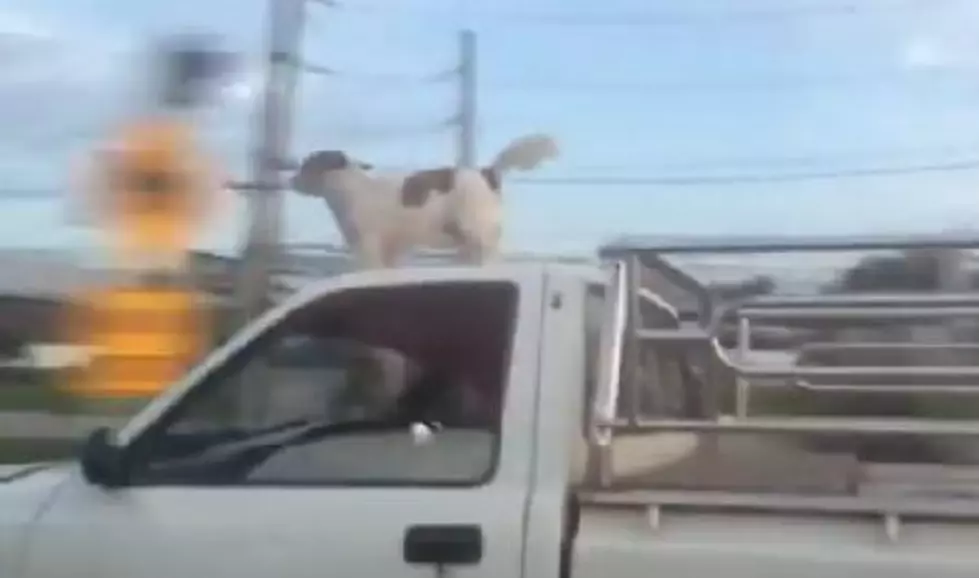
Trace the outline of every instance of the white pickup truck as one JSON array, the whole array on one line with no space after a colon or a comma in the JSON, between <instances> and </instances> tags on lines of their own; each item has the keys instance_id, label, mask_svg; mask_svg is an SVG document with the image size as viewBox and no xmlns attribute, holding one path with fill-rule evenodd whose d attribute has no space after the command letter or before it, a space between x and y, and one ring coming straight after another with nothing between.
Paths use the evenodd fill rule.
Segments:
<instances>
[{"instance_id":1,"label":"white pickup truck","mask_svg":"<svg viewBox=\"0 0 979 578\"><path fill-rule=\"evenodd\" d=\"M625 386L637 373L622 362L635 355L628 267L621 259L604 268L553 264L504 264L475 268L409 268L348 274L306 288L252 323L117 431L97 430L85 443L78 461L0 468L0 575L4 578L181 578L441 576L501 578L778 577L974 578L979 575L979 473L971 468L946 469L939 480L928 466L866 464L850 455L820 452L770 433L829 432L830 420L704 416L702 407L655 419L619 416ZM644 330L661 353L686 348L702 361L687 379L722 379L715 365L734 371L739 393L749 372L732 365L707 331L678 325ZM406 361L399 388L371 384L364 352L382 350ZM848 422L852 431L873 436L908 424L879 419ZM938 431L944 435L976 435L975 423L953 422Z\"/></svg>"}]
</instances>

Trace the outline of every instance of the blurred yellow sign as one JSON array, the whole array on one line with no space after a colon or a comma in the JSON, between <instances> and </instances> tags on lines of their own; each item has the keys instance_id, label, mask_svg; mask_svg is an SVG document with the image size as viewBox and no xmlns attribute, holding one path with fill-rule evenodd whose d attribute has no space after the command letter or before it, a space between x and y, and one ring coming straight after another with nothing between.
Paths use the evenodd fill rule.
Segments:
<instances>
[{"instance_id":1,"label":"blurred yellow sign","mask_svg":"<svg viewBox=\"0 0 979 578\"><path fill-rule=\"evenodd\" d=\"M116 235L124 250L130 252L182 252L188 249L196 229L202 225L210 204L221 189L194 143L192 127L174 119L160 118L142 120L124 128L115 143L97 159L96 171L100 178L88 195L94 196L99 215Z\"/></svg>"},{"instance_id":2,"label":"blurred yellow sign","mask_svg":"<svg viewBox=\"0 0 979 578\"><path fill-rule=\"evenodd\" d=\"M139 397L155 395L181 376L207 348L207 317L199 297L192 292L175 288L124 287L95 292L75 304L71 321L77 337L74 342L90 348L90 365L68 382L72 393L85 397Z\"/></svg>"},{"instance_id":3,"label":"blurred yellow sign","mask_svg":"<svg viewBox=\"0 0 979 578\"><path fill-rule=\"evenodd\" d=\"M178 378L207 348L211 326L198 294L171 285L187 275L184 258L217 196L224 192L194 141L194 126L176 117L164 115L140 119L125 126L110 144L95 156L94 179L87 179L81 192L110 235L124 269L141 274L161 274L172 281L159 286L133 285L98 290L74 302L68 329L74 333L72 342L87 347L91 353L91 363L79 375L69 375L68 389L81 397L150 397Z\"/></svg>"}]
</instances>

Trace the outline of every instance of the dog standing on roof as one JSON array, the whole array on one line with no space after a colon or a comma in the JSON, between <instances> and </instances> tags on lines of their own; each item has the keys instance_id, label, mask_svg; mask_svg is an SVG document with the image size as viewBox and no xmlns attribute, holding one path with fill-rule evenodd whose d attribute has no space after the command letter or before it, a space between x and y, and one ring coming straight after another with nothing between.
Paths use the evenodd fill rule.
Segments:
<instances>
[{"instance_id":1,"label":"dog standing on roof","mask_svg":"<svg viewBox=\"0 0 979 578\"><path fill-rule=\"evenodd\" d=\"M302 194L323 198L331 209L347 245L362 267L394 267L411 251L419 248L456 250L467 263L482 264L499 256L502 228L502 180L512 170L532 170L545 161L558 155L558 147L552 137L537 134L516 139L503 149L489 166L480 169L442 167L421 170L406 174L371 174L372 165L355 160L339 150L321 150L306 156L291 181L292 188Z\"/></svg>"}]
</instances>

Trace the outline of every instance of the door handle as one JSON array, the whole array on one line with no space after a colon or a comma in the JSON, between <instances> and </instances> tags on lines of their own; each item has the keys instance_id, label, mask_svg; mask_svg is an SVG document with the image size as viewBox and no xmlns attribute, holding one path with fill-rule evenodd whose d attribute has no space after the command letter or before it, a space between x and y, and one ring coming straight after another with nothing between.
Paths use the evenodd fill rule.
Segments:
<instances>
[{"instance_id":1,"label":"door handle","mask_svg":"<svg viewBox=\"0 0 979 578\"><path fill-rule=\"evenodd\" d=\"M475 565L482 559L483 549L483 539L481 527L477 525L432 524L434 525L417 525L409 527L405 533L403 545L403 554L405 562L413 564L454 565Z\"/></svg>"}]
</instances>

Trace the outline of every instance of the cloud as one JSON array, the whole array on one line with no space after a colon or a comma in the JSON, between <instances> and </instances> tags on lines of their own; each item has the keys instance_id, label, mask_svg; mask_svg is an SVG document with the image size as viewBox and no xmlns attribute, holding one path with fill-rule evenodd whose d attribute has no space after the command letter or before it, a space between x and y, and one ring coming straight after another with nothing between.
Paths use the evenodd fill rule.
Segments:
<instances>
[{"instance_id":1,"label":"cloud","mask_svg":"<svg viewBox=\"0 0 979 578\"><path fill-rule=\"evenodd\" d=\"M16 71L33 70L40 79L46 76L73 81L98 77L106 70L105 64L120 54L126 39L121 34L102 24L91 27L82 22L66 22L50 16L32 12L21 7L12 7L0 4L0 52L5 65L0 72L0 80L10 79L6 73L12 69ZM87 66L78 67L83 61Z\"/></svg>"},{"instance_id":2,"label":"cloud","mask_svg":"<svg viewBox=\"0 0 979 578\"><path fill-rule=\"evenodd\" d=\"M223 104L250 104L258 98L262 91L264 83L264 71L258 62L249 62L230 79L225 84L220 92L220 98Z\"/></svg>"},{"instance_id":3,"label":"cloud","mask_svg":"<svg viewBox=\"0 0 979 578\"><path fill-rule=\"evenodd\" d=\"M251 79L243 78L228 84L222 91L222 95L228 100L238 102L251 102L256 96L261 86L251 81Z\"/></svg>"},{"instance_id":4,"label":"cloud","mask_svg":"<svg viewBox=\"0 0 979 578\"><path fill-rule=\"evenodd\" d=\"M929 2L921 4L920 9L913 12L900 23L905 35L900 45L900 63L909 69L920 70L949 69L973 69L979 67L979 39L974 32L979 24L979 2Z\"/></svg>"},{"instance_id":5,"label":"cloud","mask_svg":"<svg viewBox=\"0 0 979 578\"><path fill-rule=\"evenodd\" d=\"M79 25L71 25L24 11L0 6L0 58L4 58L4 66L0 68L0 121L8 128L14 125L28 125L36 127L43 133L52 125L71 118L81 118L104 112L111 105L106 98L120 78L125 60L124 39L107 27L92 31ZM29 127L13 128L15 133L21 133Z\"/></svg>"},{"instance_id":6,"label":"cloud","mask_svg":"<svg viewBox=\"0 0 979 578\"><path fill-rule=\"evenodd\" d=\"M53 40L56 35L52 29L48 24L33 17L22 13L9 11L0 12L0 33L5 37L10 37L30 41L35 41L45 42Z\"/></svg>"},{"instance_id":7,"label":"cloud","mask_svg":"<svg viewBox=\"0 0 979 578\"><path fill-rule=\"evenodd\" d=\"M84 153L94 142L107 136L107 131L138 103L144 87L140 59L146 56L143 41L127 30L115 28L108 22L88 23L81 19L61 20L32 12L29 4L16 5L0 0L0 102L0 156L0 176L9 184L31 187L60 187L66 181L65 168L73 157ZM243 115L249 112L261 86L262 69L248 62L220 92L220 99L205 120L204 131L215 133L221 151L244 149L243 139L251 125Z\"/></svg>"},{"instance_id":8,"label":"cloud","mask_svg":"<svg viewBox=\"0 0 979 578\"><path fill-rule=\"evenodd\" d=\"M904 48L903 61L904 66L911 69L917 69L932 70L947 67L950 63L952 56L942 42L934 38L924 36L911 39Z\"/></svg>"}]
</instances>

